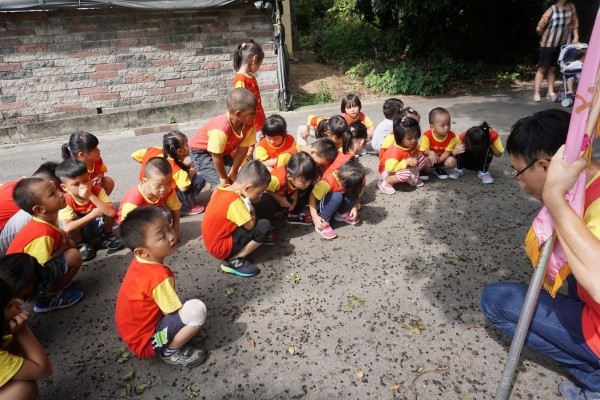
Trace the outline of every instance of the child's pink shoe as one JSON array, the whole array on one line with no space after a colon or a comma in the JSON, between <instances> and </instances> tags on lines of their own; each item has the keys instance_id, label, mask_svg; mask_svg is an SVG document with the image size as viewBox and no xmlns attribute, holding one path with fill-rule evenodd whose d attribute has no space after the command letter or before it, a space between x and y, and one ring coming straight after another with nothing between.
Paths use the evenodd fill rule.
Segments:
<instances>
[{"instance_id":1,"label":"child's pink shoe","mask_svg":"<svg viewBox=\"0 0 600 400\"><path fill-rule=\"evenodd\" d=\"M388 183L384 180L380 180L378 184L378 186L382 192L386 193L384 194L392 195L396 193L396 191L393 186Z\"/></svg>"},{"instance_id":2,"label":"child's pink shoe","mask_svg":"<svg viewBox=\"0 0 600 400\"><path fill-rule=\"evenodd\" d=\"M349 212L347 212L343 214L336 213L333 218L337 221L341 222L345 222L352 225L356 225L360 220L358 217L354 218L351 217Z\"/></svg>"},{"instance_id":3,"label":"child's pink shoe","mask_svg":"<svg viewBox=\"0 0 600 400\"><path fill-rule=\"evenodd\" d=\"M322 229L315 227L316 232L318 232L324 239L329 240L333 239L337 237L337 235L335 232L327 222L326 221Z\"/></svg>"}]
</instances>

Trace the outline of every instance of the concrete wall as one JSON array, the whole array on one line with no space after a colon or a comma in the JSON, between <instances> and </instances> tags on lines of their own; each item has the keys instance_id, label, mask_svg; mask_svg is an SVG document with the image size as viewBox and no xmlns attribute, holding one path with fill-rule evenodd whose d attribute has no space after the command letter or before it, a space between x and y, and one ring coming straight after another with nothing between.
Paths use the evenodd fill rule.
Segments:
<instances>
[{"instance_id":1,"label":"concrete wall","mask_svg":"<svg viewBox=\"0 0 600 400\"><path fill-rule=\"evenodd\" d=\"M100 109L103 114L120 113L151 107L162 107L172 112L170 106L183 103L207 104L225 97L231 86L233 74L231 53L236 44L251 38L262 44L267 54L257 77L268 107L277 88L276 73L276 60L272 50L272 28L266 16L250 3L213 10L166 12L148 12L119 9L78 10L38 12L0 13L0 129L7 128L14 134L18 125L58 120L63 118L99 116ZM200 106L197 118L204 117Z\"/></svg>"}]
</instances>

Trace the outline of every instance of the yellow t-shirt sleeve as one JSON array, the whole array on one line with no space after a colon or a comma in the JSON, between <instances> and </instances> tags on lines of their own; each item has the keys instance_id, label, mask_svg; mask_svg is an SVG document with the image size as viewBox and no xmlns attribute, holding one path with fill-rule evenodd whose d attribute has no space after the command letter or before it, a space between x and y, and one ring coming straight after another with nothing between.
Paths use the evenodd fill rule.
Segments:
<instances>
[{"instance_id":1,"label":"yellow t-shirt sleeve","mask_svg":"<svg viewBox=\"0 0 600 400\"><path fill-rule=\"evenodd\" d=\"M393 134L388 134L384 139L382 143L381 149L383 150L389 148L395 142L395 138Z\"/></svg>"},{"instance_id":2,"label":"yellow t-shirt sleeve","mask_svg":"<svg viewBox=\"0 0 600 400\"><path fill-rule=\"evenodd\" d=\"M238 198L231 203L227 211L227 219L236 224L238 227L243 225L250 221L252 218L251 214L248 211L242 199Z\"/></svg>"},{"instance_id":3,"label":"yellow t-shirt sleeve","mask_svg":"<svg viewBox=\"0 0 600 400\"><path fill-rule=\"evenodd\" d=\"M19 370L22 367L24 359L21 357L12 354L4 350L0 350L0 388L6 384Z\"/></svg>"},{"instance_id":4,"label":"yellow t-shirt sleeve","mask_svg":"<svg viewBox=\"0 0 600 400\"><path fill-rule=\"evenodd\" d=\"M178 310L183 306L175 291L174 284L174 277L168 277L163 281L156 286L152 291L152 296L154 300L164 314L169 314Z\"/></svg>"},{"instance_id":5,"label":"yellow t-shirt sleeve","mask_svg":"<svg viewBox=\"0 0 600 400\"><path fill-rule=\"evenodd\" d=\"M248 130L245 137L244 137L239 145L241 147L249 147L255 144L256 144L256 133L254 128L252 126L252 128Z\"/></svg>"},{"instance_id":6,"label":"yellow t-shirt sleeve","mask_svg":"<svg viewBox=\"0 0 600 400\"><path fill-rule=\"evenodd\" d=\"M24 248L24 252L37 259L40 264L43 265L52 258L52 250L54 247L54 239L50 236L43 236L33 240Z\"/></svg>"},{"instance_id":7,"label":"yellow t-shirt sleeve","mask_svg":"<svg viewBox=\"0 0 600 400\"><path fill-rule=\"evenodd\" d=\"M314 115L309 115L307 119L306 126L307 126L311 125L312 119L316 116Z\"/></svg>"},{"instance_id":8,"label":"yellow t-shirt sleeve","mask_svg":"<svg viewBox=\"0 0 600 400\"><path fill-rule=\"evenodd\" d=\"M180 169L180 170L173 174L173 178L176 184L177 188L181 189L189 187L191 185L191 181L189 178L189 173L184 170Z\"/></svg>"},{"instance_id":9,"label":"yellow t-shirt sleeve","mask_svg":"<svg viewBox=\"0 0 600 400\"><path fill-rule=\"evenodd\" d=\"M276 192L281 186L281 184L276 176L271 176L271 180L268 187L267 186L267 191L274 192Z\"/></svg>"},{"instance_id":10,"label":"yellow t-shirt sleeve","mask_svg":"<svg viewBox=\"0 0 600 400\"><path fill-rule=\"evenodd\" d=\"M133 158L136 162L141 163L147 151L147 149L141 149L131 154L132 160Z\"/></svg>"},{"instance_id":11,"label":"yellow t-shirt sleeve","mask_svg":"<svg viewBox=\"0 0 600 400\"><path fill-rule=\"evenodd\" d=\"M129 212L130 212L136 208L138 206L132 203L124 203L121 207L121 222L124 218L125 219Z\"/></svg>"},{"instance_id":12,"label":"yellow t-shirt sleeve","mask_svg":"<svg viewBox=\"0 0 600 400\"><path fill-rule=\"evenodd\" d=\"M104 173L108 172L108 170L107 166L103 163L100 168L100 173Z\"/></svg>"},{"instance_id":13,"label":"yellow t-shirt sleeve","mask_svg":"<svg viewBox=\"0 0 600 400\"><path fill-rule=\"evenodd\" d=\"M454 149L456 145L456 136L454 139L449 142L445 149L445 151L450 152L452 152Z\"/></svg>"},{"instance_id":14,"label":"yellow t-shirt sleeve","mask_svg":"<svg viewBox=\"0 0 600 400\"><path fill-rule=\"evenodd\" d=\"M331 188L328 182L324 180L322 180L317 183L313 189L312 193L316 199L320 201L322 199L327 195L331 189Z\"/></svg>"},{"instance_id":15,"label":"yellow t-shirt sleeve","mask_svg":"<svg viewBox=\"0 0 600 400\"><path fill-rule=\"evenodd\" d=\"M492 142L492 147L498 151L501 155L505 151L500 138L499 136L497 139Z\"/></svg>"},{"instance_id":16,"label":"yellow t-shirt sleeve","mask_svg":"<svg viewBox=\"0 0 600 400\"><path fill-rule=\"evenodd\" d=\"M583 218L585 223L587 227L592 233L592 234L598 238L600 238L600 219L596 217L600 215L600 199L598 199L588 206L584 214Z\"/></svg>"},{"instance_id":17,"label":"yellow t-shirt sleeve","mask_svg":"<svg viewBox=\"0 0 600 400\"><path fill-rule=\"evenodd\" d=\"M429 140L426 136L422 136L420 145L419 147L419 151L422 152L429 151L430 149L430 144Z\"/></svg>"},{"instance_id":18,"label":"yellow t-shirt sleeve","mask_svg":"<svg viewBox=\"0 0 600 400\"><path fill-rule=\"evenodd\" d=\"M235 88L244 88L246 87L244 81L240 80L239 80L235 82L234 87Z\"/></svg>"},{"instance_id":19,"label":"yellow t-shirt sleeve","mask_svg":"<svg viewBox=\"0 0 600 400\"><path fill-rule=\"evenodd\" d=\"M388 159L385 163L385 170L389 172L393 172L394 173L400 170L408 168L407 167L406 160L401 160L399 161L395 159Z\"/></svg>"},{"instance_id":20,"label":"yellow t-shirt sleeve","mask_svg":"<svg viewBox=\"0 0 600 400\"><path fill-rule=\"evenodd\" d=\"M69 221L73 220L76 216L76 213L75 213L73 208L69 205L66 206L66 207L60 210L59 209L58 217L59 221L61 221L65 220Z\"/></svg>"},{"instance_id":21,"label":"yellow t-shirt sleeve","mask_svg":"<svg viewBox=\"0 0 600 400\"><path fill-rule=\"evenodd\" d=\"M291 154L286 152L278 155L277 160L276 167L279 167L288 164L290 159L292 155Z\"/></svg>"},{"instance_id":22,"label":"yellow t-shirt sleeve","mask_svg":"<svg viewBox=\"0 0 600 400\"><path fill-rule=\"evenodd\" d=\"M222 154L225 149L227 141L227 136L223 131L216 129L212 129L207 132L208 137L207 150L209 152L217 154Z\"/></svg>"},{"instance_id":23,"label":"yellow t-shirt sleeve","mask_svg":"<svg viewBox=\"0 0 600 400\"><path fill-rule=\"evenodd\" d=\"M98 194L97 196L99 200L105 203L112 203L111 199L109 198L104 189L102 189Z\"/></svg>"},{"instance_id":24,"label":"yellow t-shirt sleeve","mask_svg":"<svg viewBox=\"0 0 600 400\"><path fill-rule=\"evenodd\" d=\"M180 210L182 206L180 201L178 197L177 196L176 191L173 191L169 197L167 199L165 204L167 208L173 211Z\"/></svg>"},{"instance_id":25,"label":"yellow t-shirt sleeve","mask_svg":"<svg viewBox=\"0 0 600 400\"><path fill-rule=\"evenodd\" d=\"M255 159L259 160L260 161L266 161L268 158L268 154L265 148L259 145L258 144L255 148Z\"/></svg>"},{"instance_id":26,"label":"yellow t-shirt sleeve","mask_svg":"<svg viewBox=\"0 0 600 400\"><path fill-rule=\"evenodd\" d=\"M371 128L374 124L372 120L366 115L365 116L363 123L364 124L366 128Z\"/></svg>"}]
</instances>

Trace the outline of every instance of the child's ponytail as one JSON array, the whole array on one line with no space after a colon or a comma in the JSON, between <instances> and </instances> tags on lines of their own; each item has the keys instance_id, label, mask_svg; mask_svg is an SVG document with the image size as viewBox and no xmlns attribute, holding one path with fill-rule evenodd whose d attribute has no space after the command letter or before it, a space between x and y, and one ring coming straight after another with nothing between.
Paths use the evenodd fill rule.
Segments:
<instances>
[{"instance_id":1,"label":"child's ponytail","mask_svg":"<svg viewBox=\"0 0 600 400\"><path fill-rule=\"evenodd\" d=\"M474 153L478 153L481 151L485 151L490 146L491 142L490 134L491 130L490 126L484 121L481 125L473 127L466 131L464 142L466 149Z\"/></svg>"},{"instance_id":2,"label":"child's ponytail","mask_svg":"<svg viewBox=\"0 0 600 400\"><path fill-rule=\"evenodd\" d=\"M63 160L67 160L73 158L72 154L69 148L69 144L68 143L64 143L61 148L61 153Z\"/></svg>"},{"instance_id":3,"label":"child's ponytail","mask_svg":"<svg viewBox=\"0 0 600 400\"><path fill-rule=\"evenodd\" d=\"M258 62L262 62L264 58L264 52L261 46L257 43L250 39L249 41L240 44L235 47L233 54L233 66L235 71L239 71L242 66L247 64L252 57L256 56Z\"/></svg>"},{"instance_id":4,"label":"child's ponytail","mask_svg":"<svg viewBox=\"0 0 600 400\"><path fill-rule=\"evenodd\" d=\"M183 142L187 140L187 138L182 132L178 131L171 131L163 136L163 156L166 158L170 157L174 160L175 164L179 166L183 170L187 172L189 171L189 167L184 163L180 161L177 153L177 150L183 147Z\"/></svg>"},{"instance_id":5,"label":"child's ponytail","mask_svg":"<svg viewBox=\"0 0 600 400\"><path fill-rule=\"evenodd\" d=\"M338 171L338 177L341 182L344 189L345 193L352 195L359 195L363 186L366 174L364 166L355 158L352 158L343 164Z\"/></svg>"},{"instance_id":6,"label":"child's ponytail","mask_svg":"<svg viewBox=\"0 0 600 400\"><path fill-rule=\"evenodd\" d=\"M345 155L353 150L353 141L356 139L362 139L367 140L368 136L367 129L365 125L359 121L357 122L353 122L343 134L342 151Z\"/></svg>"},{"instance_id":7,"label":"child's ponytail","mask_svg":"<svg viewBox=\"0 0 600 400\"><path fill-rule=\"evenodd\" d=\"M327 137L326 132L329 132L329 128L328 126L329 120L328 118L324 118L319 121L319 122L316 127L315 132L316 139L321 139L319 138Z\"/></svg>"},{"instance_id":8,"label":"child's ponytail","mask_svg":"<svg viewBox=\"0 0 600 400\"><path fill-rule=\"evenodd\" d=\"M62 156L64 160L76 157L78 153L86 154L98 147L99 141L96 136L90 133L82 131L78 131L71 134L70 138L68 143L63 144L62 149Z\"/></svg>"},{"instance_id":9,"label":"child's ponytail","mask_svg":"<svg viewBox=\"0 0 600 400\"><path fill-rule=\"evenodd\" d=\"M417 139L421 136L421 132L419 124L415 119L411 117L404 116L394 119L393 124L393 132L396 145L400 146L405 137L408 132L414 133Z\"/></svg>"}]
</instances>

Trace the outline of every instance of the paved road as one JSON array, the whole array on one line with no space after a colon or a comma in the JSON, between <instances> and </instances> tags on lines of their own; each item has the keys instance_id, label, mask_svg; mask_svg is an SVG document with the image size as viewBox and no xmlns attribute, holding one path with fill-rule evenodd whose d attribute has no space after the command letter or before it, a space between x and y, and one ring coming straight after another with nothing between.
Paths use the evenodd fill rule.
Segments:
<instances>
[{"instance_id":1,"label":"paved road","mask_svg":"<svg viewBox=\"0 0 600 400\"><path fill-rule=\"evenodd\" d=\"M41 383L41 399L70 399L116 397L139 390L142 399L291 399L487 399L493 397L507 355L507 340L486 324L478 308L479 293L484 283L501 280L528 281L531 274L520 245L539 204L524 196L511 178L506 157L491 164L496 184L483 186L472 173L454 182L433 179L417 190L405 188L394 196L385 196L377 189L374 172L368 175L360 215L363 221L358 227L335 225L340 238L325 243L309 228L277 223L278 245L258 251L252 259L263 268L261 275L247 280L220 273L217 263L204 250L198 238L201 215L182 220L183 241L178 252L167 260L177 276L177 287L182 299L197 297L206 302L209 312L207 323L195 343L211 351L209 362L193 370L172 368L154 360L118 359L124 346L116 335L113 319L116 292L132 255L127 250L100 255L82 268L74 284L86 292L83 300L73 308L33 317L32 326L54 362L54 376ZM528 91L480 96L402 99L422 114L425 129L428 110L438 105L450 109L456 133L485 121L505 135L517 119L556 104L530 103ZM139 166L129 158L132 151L160 143L160 135L135 137L131 131L98 133L102 155L118 185L112 197L116 201L135 181ZM513 391L513 399L560 399L557 388L565 373L554 364L527 351ZM55 138L47 141L0 147L0 182L31 173L41 161L59 159L59 146L66 138ZM320 105L283 113L291 129L302 124L309 113L335 114L339 105ZM384 99L366 100L363 109L376 123L382 119L381 106ZM362 159L371 172L377 168L377 158L369 156ZM189 136L201 124L199 120L181 127Z\"/></svg>"}]
</instances>

